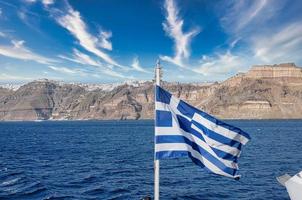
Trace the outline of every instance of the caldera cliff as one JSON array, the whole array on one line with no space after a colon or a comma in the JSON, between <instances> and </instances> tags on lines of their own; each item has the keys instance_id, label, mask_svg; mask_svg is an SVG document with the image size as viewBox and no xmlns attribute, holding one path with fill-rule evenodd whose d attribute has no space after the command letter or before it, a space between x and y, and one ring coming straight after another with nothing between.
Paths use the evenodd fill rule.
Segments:
<instances>
[{"instance_id":1,"label":"caldera cliff","mask_svg":"<svg viewBox=\"0 0 302 200\"><path fill-rule=\"evenodd\" d=\"M154 102L153 82L134 82L111 86L110 89L96 86L92 88L82 84L69 84L46 80L40 80L28 83L14 90L12 89L0 87L0 120L62 120L66 119L71 120L98 119L153 119ZM298 118L302 118L302 72L301 68L292 63L284 63L286 64L254 66L245 74L241 73L221 83L203 84L163 83L163 87L173 93L176 97L180 98L197 107L211 114L221 118L238 119L267 119L286 118L291 119Z\"/></svg>"}]
</instances>

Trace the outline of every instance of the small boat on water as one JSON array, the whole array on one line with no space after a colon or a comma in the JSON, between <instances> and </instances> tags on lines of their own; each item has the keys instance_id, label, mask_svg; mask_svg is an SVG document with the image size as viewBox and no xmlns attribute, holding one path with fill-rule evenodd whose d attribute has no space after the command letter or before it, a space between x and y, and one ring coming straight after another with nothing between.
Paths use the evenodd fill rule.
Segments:
<instances>
[{"instance_id":1,"label":"small boat on water","mask_svg":"<svg viewBox=\"0 0 302 200\"><path fill-rule=\"evenodd\" d=\"M286 174L282 176L278 177L277 178L278 182L282 185L286 187L288 193L291 199L292 200L301 200L302 198L302 171L299 172L299 173L292 177L290 175Z\"/></svg>"}]
</instances>

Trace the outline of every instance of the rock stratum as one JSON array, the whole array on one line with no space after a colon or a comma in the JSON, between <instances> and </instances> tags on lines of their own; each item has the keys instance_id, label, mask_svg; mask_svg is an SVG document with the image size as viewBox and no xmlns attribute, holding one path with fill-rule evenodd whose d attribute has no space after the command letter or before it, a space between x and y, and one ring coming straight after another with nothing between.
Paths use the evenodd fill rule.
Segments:
<instances>
[{"instance_id":1,"label":"rock stratum","mask_svg":"<svg viewBox=\"0 0 302 200\"><path fill-rule=\"evenodd\" d=\"M93 89L81 84L76 84L60 83L44 79L31 82L21 86L14 90L10 88L0 88L0 120L65 120L114 119L153 119L154 103L153 82L139 82L120 84L115 84L114 87L98 87L94 84ZM176 96L201 109L213 115L221 118L236 119L267 119L286 118L291 119L298 118L302 118L302 72L301 68L292 63L284 63L286 64L254 66L246 73L241 73L220 83L203 84L163 83L163 87L168 90Z\"/></svg>"}]
</instances>

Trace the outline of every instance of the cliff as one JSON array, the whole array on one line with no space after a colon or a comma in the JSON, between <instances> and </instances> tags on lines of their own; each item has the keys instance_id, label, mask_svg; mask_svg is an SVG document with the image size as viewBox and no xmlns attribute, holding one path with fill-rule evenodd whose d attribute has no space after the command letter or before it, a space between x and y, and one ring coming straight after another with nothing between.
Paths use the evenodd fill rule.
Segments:
<instances>
[{"instance_id":1,"label":"cliff","mask_svg":"<svg viewBox=\"0 0 302 200\"><path fill-rule=\"evenodd\" d=\"M280 78L284 77L297 78L302 78L302 69L298 67L293 63L282 63L284 64L274 65L260 65L252 66L251 70L247 73L245 75L246 77L253 78Z\"/></svg>"},{"instance_id":2,"label":"cliff","mask_svg":"<svg viewBox=\"0 0 302 200\"><path fill-rule=\"evenodd\" d=\"M41 80L28 83L15 90L10 89L0 88L0 120L34 120L41 119L46 120L51 119L55 120L70 119L153 119L154 102L153 82L143 82L117 84L113 87L98 87L96 84L92 89L82 84L65 84L47 80ZM280 64L282 65L264 66L255 66L247 73L237 75L221 83L205 84L195 84L163 83L163 87L170 91L179 98L183 99L189 103L209 113L222 118L253 119L296 118L302 118L302 83L301 68L297 67L293 64Z\"/></svg>"}]
</instances>

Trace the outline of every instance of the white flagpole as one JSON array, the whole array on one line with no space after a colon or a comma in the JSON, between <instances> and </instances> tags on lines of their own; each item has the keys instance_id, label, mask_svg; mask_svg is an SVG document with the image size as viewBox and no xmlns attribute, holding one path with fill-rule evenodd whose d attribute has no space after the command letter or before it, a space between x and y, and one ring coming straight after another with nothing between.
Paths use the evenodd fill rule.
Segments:
<instances>
[{"instance_id":1,"label":"white flagpole","mask_svg":"<svg viewBox=\"0 0 302 200\"><path fill-rule=\"evenodd\" d=\"M159 175L160 175L159 171L160 169L159 160L156 159L154 155L154 200L159 200ZM158 60L156 65L155 72L156 85L160 86L161 70L160 61ZM156 93L155 94L155 101L156 99ZM154 141L154 146L155 144L155 139ZM154 91L156 92L156 90ZM154 147L155 149L155 146Z\"/></svg>"}]
</instances>

